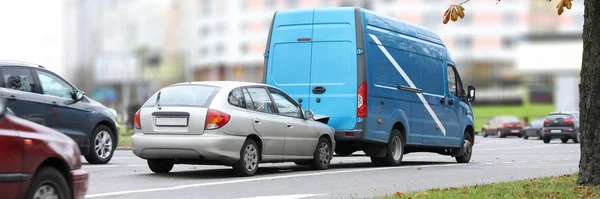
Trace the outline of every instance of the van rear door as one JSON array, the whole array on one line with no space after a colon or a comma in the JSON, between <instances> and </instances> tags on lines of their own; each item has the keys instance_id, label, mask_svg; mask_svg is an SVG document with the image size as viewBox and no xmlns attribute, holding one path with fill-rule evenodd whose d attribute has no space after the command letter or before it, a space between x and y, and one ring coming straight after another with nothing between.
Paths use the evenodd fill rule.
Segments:
<instances>
[{"instance_id":1,"label":"van rear door","mask_svg":"<svg viewBox=\"0 0 600 199\"><path fill-rule=\"evenodd\" d=\"M300 103L304 109L310 109L316 114L320 114L330 116L329 125L338 130L353 130L356 124L357 94L358 85L357 78L357 55L355 13L353 8L338 9L324 9L280 12L275 16L271 38L267 76L265 83L279 87ZM303 24L309 21L309 25Z\"/></svg>"},{"instance_id":2,"label":"van rear door","mask_svg":"<svg viewBox=\"0 0 600 199\"><path fill-rule=\"evenodd\" d=\"M268 65L266 73L265 83L271 85L275 86L285 91L305 109L308 109L310 76L311 52L311 47L313 12L312 10L304 10L281 12L276 13L273 24L269 45L269 50Z\"/></svg>"}]
</instances>

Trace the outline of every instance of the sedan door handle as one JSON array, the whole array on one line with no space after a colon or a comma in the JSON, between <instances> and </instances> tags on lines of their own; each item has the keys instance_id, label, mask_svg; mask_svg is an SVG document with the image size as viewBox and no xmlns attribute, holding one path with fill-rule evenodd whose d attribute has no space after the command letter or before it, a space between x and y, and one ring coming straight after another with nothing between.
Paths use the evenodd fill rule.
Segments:
<instances>
[{"instance_id":1,"label":"sedan door handle","mask_svg":"<svg viewBox=\"0 0 600 199\"><path fill-rule=\"evenodd\" d=\"M290 123L286 123L287 128L292 128L292 124Z\"/></svg>"},{"instance_id":2,"label":"sedan door handle","mask_svg":"<svg viewBox=\"0 0 600 199\"><path fill-rule=\"evenodd\" d=\"M254 123L259 124L260 124L260 120L258 119L254 119Z\"/></svg>"}]
</instances>

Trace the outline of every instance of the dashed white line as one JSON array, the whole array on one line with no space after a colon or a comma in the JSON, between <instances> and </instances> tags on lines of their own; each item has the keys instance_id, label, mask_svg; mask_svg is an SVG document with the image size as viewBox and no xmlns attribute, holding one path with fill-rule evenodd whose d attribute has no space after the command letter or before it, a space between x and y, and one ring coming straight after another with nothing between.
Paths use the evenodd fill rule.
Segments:
<instances>
[{"instance_id":1,"label":"dashed white line","mask_svg":"<svg viewBox=\"0 0 600 199\"><path fill-rule=\"evenodd\" d=\"M84 196L87 198L93 198L100 197L121 195L139 193L155 192L160 191L176 190L190 188L202 187L218 185L239 183L256 181L260 181L280 179L303 177L337 174L358 172L373 171L384 170L416 168L444 167L457 166L469 166L473 164L457 164L451 163L453 164L426 165L414 166L387 167L368 168L336 171L319 172L299 174L278 176L268 177L250 178L235 180L204 183L193 184L183 185L168 187L158 188L144 189L112 192L95 194L91 194Z\"/></svg>"},{"instance_id":2,"label":"dashed white line","mask_svg":"<svg viewBox=\"0 0 600 199\"><path fill-rule=\"evenodd\" d=\"M310 197L321 196L327 195L325 194L298 194L296 195L289 195L271 196L262 196L256 197L238 198L239 199L297 199Z\"/></svg>"}]
</instances>

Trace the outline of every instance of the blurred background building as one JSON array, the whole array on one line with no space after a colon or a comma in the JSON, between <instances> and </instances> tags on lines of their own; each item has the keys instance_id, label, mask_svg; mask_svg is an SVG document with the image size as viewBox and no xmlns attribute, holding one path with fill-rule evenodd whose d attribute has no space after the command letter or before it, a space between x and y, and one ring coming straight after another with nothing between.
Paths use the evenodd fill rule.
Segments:
<instances>
[{"instance_id":1,"label":"blurred background building","mask_svg":"<svg viewBox=\"0 0 600 199\"><path fill-rule=\"evenodd\" d=\"M119 111L120 115L130 115L154 92L159 88L176 82L210 80L236 80L258 82L262 80L263 66L263 54L273 14L277 10L298 8L352 6L361 7L399 19L430 28L442 37L456 63L464 83L476 86L478 91L476 106L547 104L558 110L578 110L578 76L581 62L583 15L583 1L574 1L573 9L560 16L556 15L556 0L552 2L533 0L503 0L498 4L491 0L471 1L464 5L466 9L466 18L443 25L441 17L449 5L458 1L442 0L101 0L62 0L62 7L58 8L62 44L60 48L61 60L50 64L61 65L47 67L57 70L93 98ZM0 55L4 60L14 58ZM32 5L32 0L24 0ZM542 114L532 114L536 118ZM128 117L120 117L125 122Z\"/></svg>"}]
</instances>

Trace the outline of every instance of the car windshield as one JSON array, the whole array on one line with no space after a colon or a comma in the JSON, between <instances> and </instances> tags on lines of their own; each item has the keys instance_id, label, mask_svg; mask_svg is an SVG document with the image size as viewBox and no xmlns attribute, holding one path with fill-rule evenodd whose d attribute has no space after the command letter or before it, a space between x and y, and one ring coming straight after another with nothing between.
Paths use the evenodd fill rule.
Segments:
<instances>
[{"instance_id":1,"label":"car windshield","mask_svg":"<svg viewBox=\"0 0 600 199\"><path fill-rule=\"evenodd\" d=\"M218 87L202 85L180 85L178 86L173 86L162 89L155 94L147 100L143 107L148 107L157 106L157 102L159 106L186 106L203 107L207 107L216 93L219 89Z\"/></svg>"},{"instance_id":2,"label":"car windshield","mask_svg":"<svg viewBox=\"0 0 600 199\"><path fill-rule=\"evenodd\" d=\"M501 120L503 122L520 122L518 118L514 117L502 117Z\"/></svg>"},{"instance_id":3,"label":"car windshield","mask_svg":"<svg viewBox=\"0 0 600 199\"><path fill-rule=\"evenodd\" d=\"M568 119L571 119L571 115L567 114L550 114L552 115L548 115L547 119L550 120Z\"/></svg>"}]
</instances>

